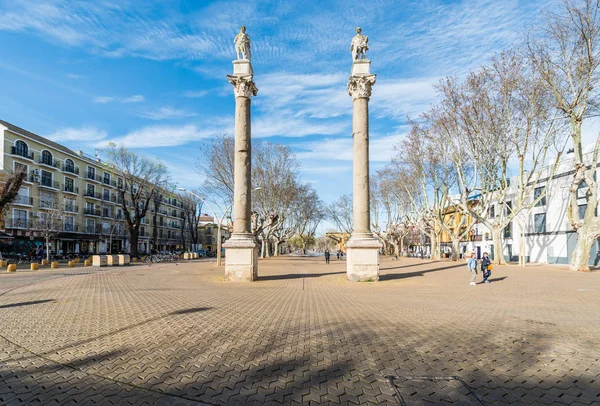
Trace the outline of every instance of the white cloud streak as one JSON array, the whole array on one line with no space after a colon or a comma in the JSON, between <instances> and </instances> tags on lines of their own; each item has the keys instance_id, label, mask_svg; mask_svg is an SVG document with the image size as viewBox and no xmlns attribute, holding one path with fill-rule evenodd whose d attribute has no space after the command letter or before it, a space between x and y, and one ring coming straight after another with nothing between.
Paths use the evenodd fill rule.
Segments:
<instances>
[{"instance_id":1,"label":"white cloud streak","mask_svg":"<svg viewBox=\"0 0 600 406\"><path fill-rule=\"evenodd\" d=\"M139 117L146 118L153 120L175 119L196 116L196 113L184 110L178 109L173 108L168 106L165 106L155 110L143 111L137 114Z\"/></svg>"},{"instance_id":2,"label":"white cloud streak","mask_svg":"<svg viewBox=\"0 0 600 406\"><path fill-rule=\"evenodd\" d=\"M93 103L101 104L112 103L139 103L145 101L144 96L140 95L133 95L127 97L105 96L99 96L92 99Z\"/></svg>"},{"instance_id":3,"label":"white cloud streak","mask_svg":"<svg viewBox=\"0 0 600 406\"><path fill-rule=\"evenodd\" d=\"M88 127L74 128L66 128L60 129L53 133L45 136L47 138L56 142L63 143L77 141L83 143L95 142L106 139L107 135L106 131L87 126Z\"/></svg>"}]
</instances>

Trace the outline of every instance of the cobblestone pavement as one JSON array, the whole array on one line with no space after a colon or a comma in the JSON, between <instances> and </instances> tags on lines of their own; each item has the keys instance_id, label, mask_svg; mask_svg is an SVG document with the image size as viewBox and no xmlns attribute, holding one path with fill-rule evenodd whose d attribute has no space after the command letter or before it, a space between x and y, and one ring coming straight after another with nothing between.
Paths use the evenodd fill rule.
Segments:
<instances>
[{"instance_id":1,"label":"cobblestone pavement","mask_svg":"<svg viewBox=\"0 0 600 406\"><path fill-rule=\"evenodd\" d=\"M491 283L471 287L465 264L412 259L382 260L381 283L350 283L345 280L345 262L333 260L329 266L320 258L282 257L260 261L260 280L249 285L222 282L223 269L210 263L158 264L96 270L91 268L0 274L0 405L67 404L156 404L160 405L311 404L600 404L600 273L574 273L550 267L520 268L513 266L495 268Z\"/></svg>"}]
</instances>

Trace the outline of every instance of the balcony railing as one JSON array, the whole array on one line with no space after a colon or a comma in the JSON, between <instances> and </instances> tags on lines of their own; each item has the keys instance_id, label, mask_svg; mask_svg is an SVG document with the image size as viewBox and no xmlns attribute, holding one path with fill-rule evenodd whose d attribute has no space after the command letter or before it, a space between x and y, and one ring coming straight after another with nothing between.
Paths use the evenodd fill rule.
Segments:
<instances>
[{"instance_id":1,"label":"balcony railing","mask_svg":"<svg viewBox=\"0 0 600 406\"><path fill-rule=\"evenodd\" d=\"M49 158L42 156L40 156L38 163L41 164L49 166L60 169L60 162L57 160L53 158Z\"/></svg>"},{"instance_id":2,"label":"balcony railing","mask_svg":"<svg viewBox=\"0 0 600 406\"><path fill-rule=\"evenodd\" d=\"M13 146L12 148L11 146L11 154L14 155L19 156L32 160L34 160L34 153L27 150L19 149Z\"/></svg>"},{"instance_id":3,"label":"balcony railing","mask_svg":"<svg viewBox=\"0 0 600 406\"><path fill-rule=\"evenodd\" d=\"M63 184L63 191L67 193L70 193L79 194L79 191L78 187L74 186L70 186L65 184L64 186Z\"/></svg>"},{"instance_id":4,"label":"balcony railing","mask_svg":"<svg viewBox=\"0 0 600 406\"><path fill-rule=\"evenodd\" d=\"M17 195L17 196L13 202L13 204L29 205L32 206L33 204L33 199L32 197Z\"/></svg>"},{"instance_id":5,"label":"balcony railing","mask_svg":"<svg viewBox=\"0 0 600 406\"><path fill-rule=\"evenodd\" d=\"M71 204L66 204L64 207L64 211L71 212L79 212L79 209L77 205Z\"/></svg>"},{"instance_id":6,"label":"balcony railing","mask_svg":"<svg viewBox=\"0 0 600 406\"><path fill-rule=\"evenodd\" d=\"M62 170L64 172L66 172L74 174L79 175L79 167L77 167L69 165L63 165Z\"/></svg>"},{"instance_id":7,"label":"balcony railing","mask_svg":"<svg viewBox=\"0 0 600 406\"><path fill-rule=\"evenodd\" d=\"M84 214L87 215L97 216L100 217L101 215L101 211L98 209L85 208L84 210Z\"/></svg>"},{"instance_id":8,"label":"balcony railing","mask_svg":"<svg viewBox=\"0 0 600 406\"><path fill-rule=\"evenodd\" d=\"M8 228L12 228L29 229L33 228L33 223L32 221L28 219L18 218L9 218L11 219L6 219L5 223L5 227Z\"/></svg>"},{"instance_id":9,"label":"balcony railing","mask_svg":"<svg viewBox=\"0 0 600 406\"><path fill-rule=\"evenodd\" d=\"M53 181L50 179L42 177L41 179L40 186L47 187L55 189L59 189L60 187L60 183L57 181Z\"/></svg>"},{"instance_id":10,"label":"balcony railing","mask_svg":"<svg viewBox=\"0 0 600 406\"><path fill-rule=\"evenodd\" d=\"M97 192L92 192L94 191L87 190L84 195L85 195L85 197L93 198L101 200L101 193Z\"/></svg>"},{"instance_id":11,"label":"balcony railing","mask_svg":"<svg viewBox=\"0 0 600 406\"><path fill-rule=\"evenodd\" d=\"M102 177L99 175L97 175L93 172L87 171L84 178L92 180L99 182L102 182Z\"/></svg>"},{"instance_id":12,"label":"balcony railing","mask_svg":"<svg viewBox=\"0 0 600 406\"><path fill-rule=\"evenodd\" d=\"M38 207L42 209L55 209L56 207L56 202L52 200L40 200L38 204Z\"/></svg>"},{"instance_id":13,"label":"balcony railing","mask_svg":"<svg viewBox=\"0 0 600 406\"><path fill-rule=\"evenodd\" d=\"M75 224L64 224L64 226L63 231L68 232L79 232L79 225Z\"/></svg>"},{"instance_id":14,"label":"balcony railing","mask_svg":"<svg viewBox=\"0 0 600 406\"><path fill-rule=\"evenodd\" d=\"M111 201L111 199L110 194L103 193L102 196L102 200L109 202Z\"/></svg>"},{"instance_id":15,"label":"balcony railing","mask_svg":"<svg viewBox=\"0 0 600 406\"><path fill-rule=\"evenodd\" d=\"M102 213L102 217L109 218L113 218L113 216L112 216L110 211L107 210L103 210Z\"/></svg>"}]
</instances>

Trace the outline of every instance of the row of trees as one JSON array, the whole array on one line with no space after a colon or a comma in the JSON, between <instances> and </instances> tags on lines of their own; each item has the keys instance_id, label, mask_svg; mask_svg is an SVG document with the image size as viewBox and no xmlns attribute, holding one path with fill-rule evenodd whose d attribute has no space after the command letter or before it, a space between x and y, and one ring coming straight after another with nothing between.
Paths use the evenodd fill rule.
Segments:
<instances>
[{"instance_id":1,"label":"row of trees","mask_svg":"<svg viewBox=\"0 0 600 406\"><path fill-rule=\"evenodd\" d=\"M279 144L259 141L252 144L252 231L261 245L261 257L276 256L281 252L283 246L294 236L304 241L303 247L305 250L314 238L318 226L325 216L324 206L313 187L301 181L299 173L299 162L289 147ZM234 195L233 188L234 160L234 138L224 135L219 135L201 148L201 155L196 165L198 172L207 178L201 189L202 194L210 197L212 204L227 211L226 217L231 218L231 209Z\"/></svg>"},{"instance_id":2,"label":"row of trees","mask_svg":"<svg viewBox=\"0 0 600 406\"><path fill-rule=\"evenodd\" d=\"M458 259L459 245L469 234L474 223L484 224L490 231L495 249L495 263L503 263L503 230L516 220L522 233L526 230L525 214L545 198L547 185L551 182L567 147L574 149L568 218L579 238L571 261L571 269L587 271L592 244L600 235L600 222L596 209L598 202L596 176L600 146L600 133L590 154L583 154L582 124L597 115L600 54L600 0L564 1L559 13L549 15L547 27L529 35L519 49L498 54L489 64L469 73L466 78L450 77L441 80L436 87L439 102L411 123L411 131L396 148L396 153L391 162L374 177L372 199L374 230L397 254L410 229L418 228L430 238L433 259L439 256L439 237L443 230L452 240L452 257ZM342 230L347 228L339 207L336 213L332 208L330 216ZM385 230L378 229L379 214L384 214L387 219ZM582 190L586 205L583 214L580 209ZM520 258L524 262L525 244L521 244ZM344 207L342 198L336 205Z\"/></svg>"}]
</instances>

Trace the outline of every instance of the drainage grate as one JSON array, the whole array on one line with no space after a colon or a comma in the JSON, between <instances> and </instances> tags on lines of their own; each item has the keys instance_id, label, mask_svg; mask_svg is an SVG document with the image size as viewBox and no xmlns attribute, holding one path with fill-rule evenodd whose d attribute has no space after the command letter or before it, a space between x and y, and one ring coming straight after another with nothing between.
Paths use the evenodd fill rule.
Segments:
<instances>
[{"instance_id":1,"label":"drainage grate","mask_svg":"<svg viewBox=\"0 0 600 406\"><path fill-rule=\"evenodd\" d=\"M397 400L400 405L407 406L407 402L428 402L436 404L443 403L468 403L481 405L485 406L486 404L480 396L461 378L457 376L395 376L389 375L384 377L390 386L395 390Z\"/></svg>"}]
</instances>

